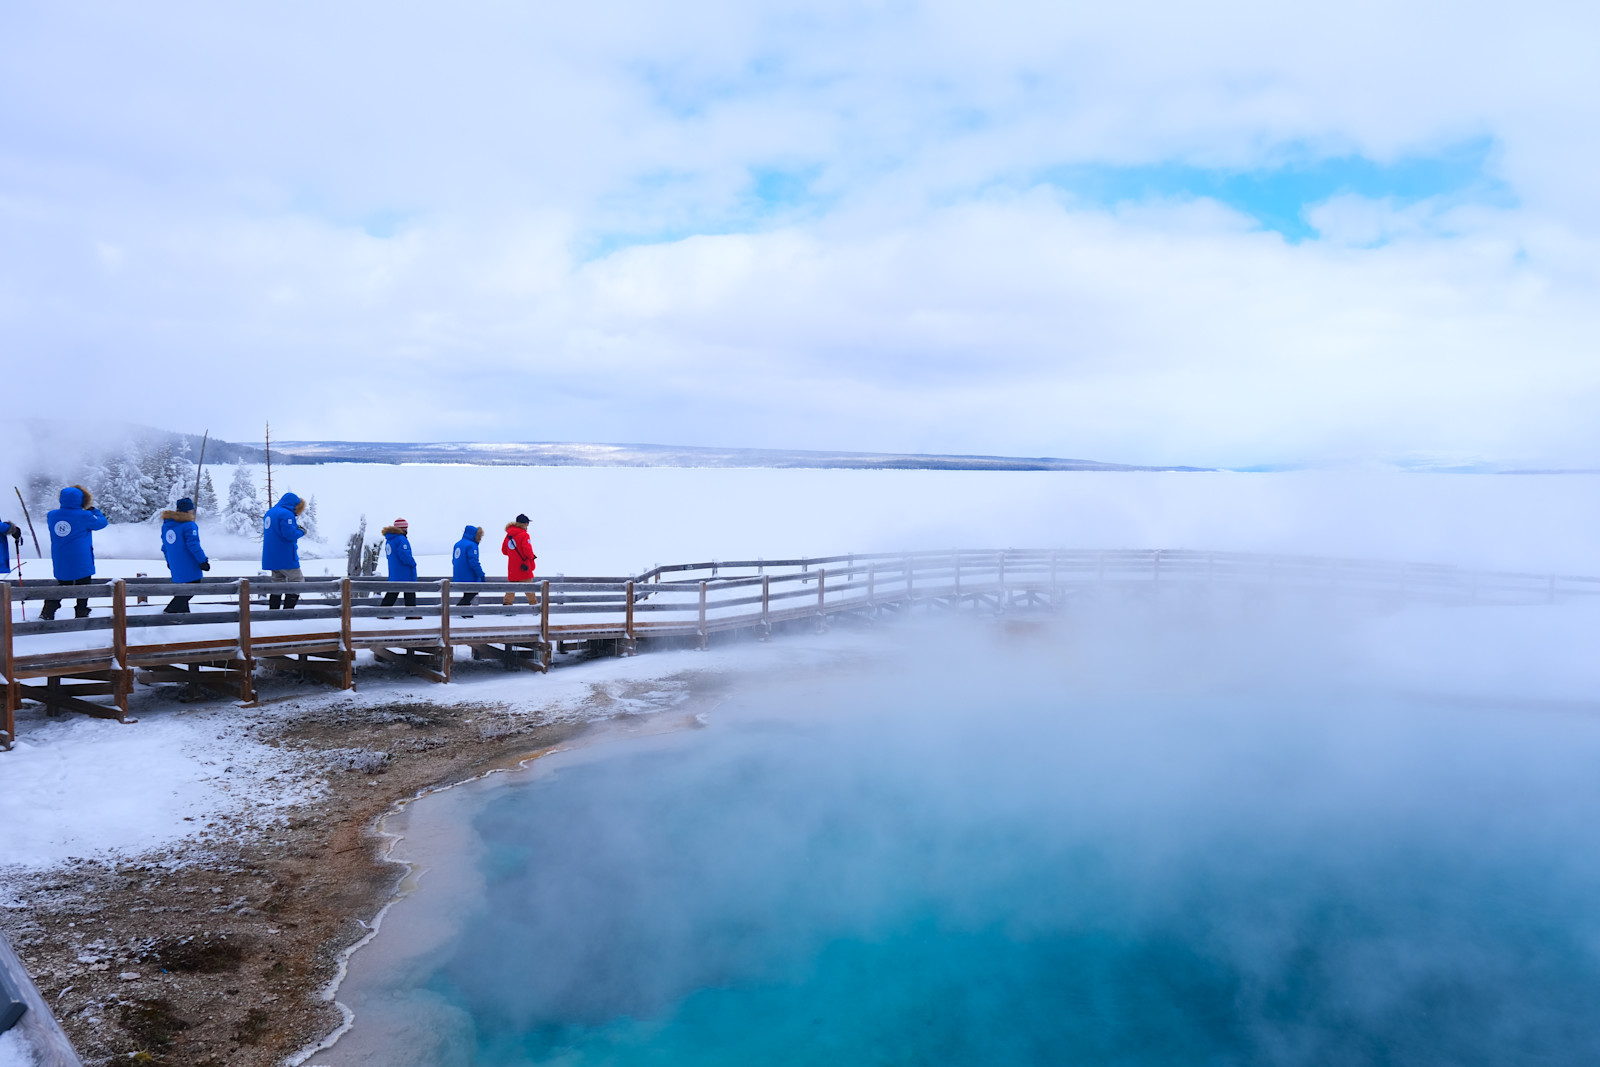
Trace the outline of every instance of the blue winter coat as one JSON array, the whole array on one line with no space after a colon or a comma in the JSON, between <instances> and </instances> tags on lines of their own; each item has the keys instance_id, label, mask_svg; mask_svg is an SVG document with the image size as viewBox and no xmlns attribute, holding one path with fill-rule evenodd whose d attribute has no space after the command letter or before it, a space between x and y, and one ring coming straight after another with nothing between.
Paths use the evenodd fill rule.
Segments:
<instances>
[{"instance_id":1,"label":"blue winter coat","mask_svg":"<svg viewBox=\"0 0 1600 1067\"><path fill-rule=\"evenodd\" d=\"M453 565L452 582L483 582L487 580L479 558L479 539L483 535L480 527L469 525L465 528L463 538L454 545L452 557Z\"/></svg>"},{"instance_id":2,"label":"blue winter coat","mask_svg":"<svg viewBox=\"0 0 1600 1067\"><path fill-rule=\"evenodd\" d=\"M385 554L388 564L388 577L390 581L412 582L417 580L417 566L406 533L393 526L382 529L385 540Z\"/></svg>"},{"instance_id":3,"label":"blue winter coat","mask_svg":"<svg viewBox=\"0 0 1600 1067\"><path fill-rule=\"evenodd\" d=\"M9 555L11 532L14 527L12 523L0 520L0 573L8 573L12 569Z\"/></svg>"},{"instance_id":4,"label":"blue winter coat","mask_svg":"<svg viewBox=\"0 0 1600 1067\"><path fill-rule=\"evenodd\" d=\"M300 569L297 543L305 531L299 527L296 518L303 508L303 501L294 493L285 493L275 506L266 511L263 518L262 568L267 571Z\"/></svg>"},{"instance_id":5,"label":"blue winter coat","mask_svg":"<svg viewBox=\"0 0 1600 1067\"><path fill-rule=\"evenodd\" d=\"M59 581L72 581L94 576L95 566L92 538L92 532L106 528L108 520L99 510L92 507L92 493L80 486L68 486L61 490L59 496L60 507L50 510L47 516L52 552L53 576Z\"/></svg>"},{"instance_id":6,"label":"blue winter coat","mask_svg":"<svg viewBox=\"0 0 1600 1067\"><path fill-rule=\"evenodd\" d=\"M200 565L209 561L202 548L193 512L164 511L161 532L161 549L165 557L173 582L179 584L199 581L202 575Z\"/></svg>"}]
</instances>

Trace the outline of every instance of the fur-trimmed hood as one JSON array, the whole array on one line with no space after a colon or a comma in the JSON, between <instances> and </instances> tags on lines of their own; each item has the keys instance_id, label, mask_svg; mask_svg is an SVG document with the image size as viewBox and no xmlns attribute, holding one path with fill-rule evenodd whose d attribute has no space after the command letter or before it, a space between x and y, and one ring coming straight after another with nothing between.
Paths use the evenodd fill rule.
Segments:
<instances>
[{"instance_id":1,"label":"fur-trimmed hood","mask_svg":"<svg viewBox=\"0 0 1600 1067\"><path fill-rule=\"evenodd\" d=\"M83 486L74 484L63 488L59 494L59 506L63 508L78 508L87 510L93 508L93 497L91 491Z\"/></svg>"},{"instance_id":2,"label":"fur-trimmed hood","mask_svg":"<svg viewBox=\"0 0 1600 1067\"><path fill-rule=\"evenodd\" d=\"M303 513L307 506L307 502L293 493L284 493L275 506L290 509L297 517Z\"/></svg>"},{"instance_id":3,"label":"fur-trimmed hood","mask_svg":"<svg viewBox=\"0 0 1600 1067\"><path fill-rule=\"evenodd\" d=\"M382 527L381 534L386 537L393 535L408 536L408 530L402 529L393 525Z\"/></svg>"},{"instance_id":4,"label":"fur-trimmed hood","mask_svg":"<svg viewBox=\"0 0 1600 1067\"><path fill-rule=\"evenodd\" d=\"M481 542L484 534L484 529L480 526L476 526L469 524L464 527L463 539L470 540L476 542Z\"/></svg>"},{"instance_id":5,"label":"fur-trimmed hood","mask_svg":"<svg viewBox=\"0 0 1600 1067\"><path fill-rule=\"evenodd\" d=\"M195 513L191 511L184 511L166 510L161 513L162 520L182 523L195 521Z\"/></svg>"},{"instance_id":6,"label":"fur-trimmed hood","mask_svg":"<svg viewBox=\"0 0 1600 1067\"><path fill-rule=\"evenodd\" d=\"M505 530L508 532L515 528L527 530L529 525L528 523L514 522L506 523Z\"/></svg>"}]
</instances>

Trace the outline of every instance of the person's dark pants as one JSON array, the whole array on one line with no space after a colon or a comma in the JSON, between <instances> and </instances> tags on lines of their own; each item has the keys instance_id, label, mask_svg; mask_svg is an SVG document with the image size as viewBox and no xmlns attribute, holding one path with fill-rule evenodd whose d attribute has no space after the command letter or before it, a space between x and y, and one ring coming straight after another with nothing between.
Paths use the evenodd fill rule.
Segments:
<instances>
[{"instance_id":1,"label":"person's dark pants","mask_svg":"<svg viewBox=\"0 0 1600 1067\"><path fill-rule=\"evenodd\" d=\"M394 604L399 594L397 591L389 591L385 595L380 606L388 607ZM412 591L404 592L404 600L407 607L416 607L416 593Z\"/></svg>"},{"instance_id":2,"label":"person's dark pants","mask_svg":"<svg viewBox=\"0 0 1600 1067\"><path fill-rule=\"evenodd\" d=\"M173 597L164 609L162 613L190 613L190 602L193 595L182 595ZM177 584L198 584L199 578L189 583L174 583Z\"/></svg>"},{"instance_id":3,"label":"person's dark pants","mask_svg":"<svg viewBox=\"0 0 1600 1067\"><path fill-rule=\"evenodd\" d=\"M42 620L52 620L63 602L58 599L46 599L41 616ZM77 598L75 609L75 618L87 618L90 613L88 598ZM92 576L71 580L58 580L56 584L64 586L90 585L94 580Z\"/></svg>"},{"instance_id":4,"label":"person's dark pants","mask_svg":"<svg viewBox=\"0 0 1600 1067\"><path fill-rule=\"evenodd\" d=\"M457 606L467 606L471 605L478 594L475 592L466 592L458 602Z\"/></svg>"},{"instance_id":5,"label":"person's dark pants","mask_svg":"<svg viewBox=\"0 0 1600 1067\"><path fill-rule=\"evenodd\" d=\"M271 593L268 598L268 604L269 610L275 610L280 608L280 602L284 609L294 609L299 599L299 594L292 593L280 595L276 593ZM271 580L275 582L298 582L303 581L303 572L301 568L275 569L271 571Z\"/></svg>"}]
</instances>

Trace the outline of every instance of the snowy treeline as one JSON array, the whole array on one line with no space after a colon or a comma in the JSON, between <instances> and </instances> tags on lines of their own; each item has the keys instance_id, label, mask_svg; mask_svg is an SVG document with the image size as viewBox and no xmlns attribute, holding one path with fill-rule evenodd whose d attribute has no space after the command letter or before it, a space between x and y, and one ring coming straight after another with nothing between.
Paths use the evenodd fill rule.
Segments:
<instances>
[{"instance_id":1,"label":"snowy treeline","mask_svg":"<svg viewBox=\"0 0 1600 1067\"><path fill-rule=\"evenodd\" d=\"M140 523L152 519L184 497L194 497L200 521L219 520L233 534L260 538L267 502L255 468L243 463L234 466L225 501L219 500L209 463L201 475L196 493L196 466L187 441L179 437L171 439L130 440L120 449L84 461L71 472L39 474L29 478L29 498L41 513L56 506L59 488L71 484L83 485L93 492L95 503L112 523ZM299 520L311 539L321 541L317 528L317 503L313 496Z\"/></svg>"},{"instance_id":2,"label":"snowy treeline","mask_svg":"<svg viewBox=\"0 0 1600 1067\"><path fill-rule=\"evenodd\" d=\"M173 506L176 498L194 495L196 467L185 439L129 441L121 449L90 458L65 475L39 474L29 479L30 496L42 508L55 507L58 488L68 484L81 484L92 491L96 504L113 523L142 522ZM209 472L201 477L196 504L202 513L216 514L217 496Z\"/></svg>"}]
</instances>

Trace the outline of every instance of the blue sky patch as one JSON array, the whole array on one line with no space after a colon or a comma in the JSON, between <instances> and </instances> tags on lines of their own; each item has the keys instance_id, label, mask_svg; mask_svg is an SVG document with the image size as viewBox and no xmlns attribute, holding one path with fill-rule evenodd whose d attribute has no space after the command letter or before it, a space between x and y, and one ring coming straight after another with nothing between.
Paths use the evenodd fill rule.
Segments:
<instances>
[{"instance_id":1,"label":"blue sky patch","mask_svg":"<svg viewBox=\"0 0 1600 1067\"><path fill-rule=\"evenodd\" d=\"M1508 206L1515 201L1508 187L1487 170L1495 145L1492 138L1484 137L1453 145L1435 154L1404 157L1391 162L1380 162L1358 155L1294 159L1279 165L1246 170L1207 168L1178 163L1125 166L1082 164L1052 169L1041 178L1088 201L1106 206L1159 198L1204 198L1218 201L1256 220L1262 228L1279 232L1294 243L1319 235L1307 219L1307 209L1344 193L1375 199L1391 199L1403 205L1435 197Z\"/></svg>"}]
</instances>

